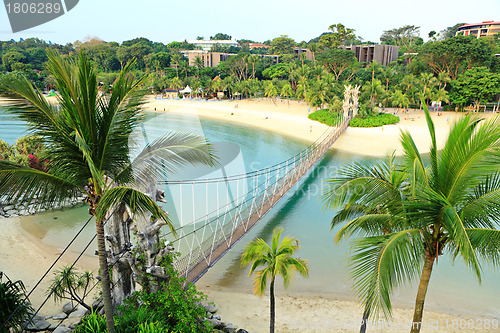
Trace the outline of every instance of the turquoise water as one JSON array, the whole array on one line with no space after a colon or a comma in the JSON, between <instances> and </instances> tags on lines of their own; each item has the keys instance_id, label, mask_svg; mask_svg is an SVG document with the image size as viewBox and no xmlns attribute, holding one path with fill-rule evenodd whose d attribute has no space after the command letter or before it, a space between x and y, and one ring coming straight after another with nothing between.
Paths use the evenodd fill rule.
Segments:
<instances>
[{"instance_id":1,"label":"turquoise water","mask_svg":"<svg viewBox=\"0 0 500 333\"><path fill-rule=\"evenodd\" d=\"M318 199L323 183L327 176L332 176L340 165L355 160L374 160L331 150L309 175L274 207L249 233L198 282L202 287L215 285L235 290L251 291L252 279L248 277L248 268L240 268L239 259L245 245L255 237L259 237L269 241L274 226L283 226L286 234L298 238L302 247L297 255L309 261L311 276L307 279L297 278L289 290L278 292L293 295L315 295L349 299L353 297L350 289L351 283L347 276L345 257L349 250L348 244L333 245L333 237L336 230L330 231L329 223L333 213L323 210ZM213 142L232 142L239 146L245 168L251 170L266 167L287 159L305 148L307 143L280 135L254 128L192 117L163 114L156 116L149 114L150 119L139 135L144 140L151 141L168 129L201 133ZM441 257L432 275L426 303L426 309L438 310L475 318L480 315L487 317L498 316L500 312L500 274L485 265L482 286L461 262L452 263L448 257ZM63 247L87 218L87 209L81 208L43 214L35 217L23 218L26 223L36 223L44 230L43 237L45 242ZM13 130L12 119L0 118L0 137L12 143L25 128L17 124L17 131ZM395 303L404 306L413 307L416 291L416 284L400 289L394 296ZM94 226L90 225L87 234L89 238ZM79 245L87 242L82 240Z\"/></svg>"}]
</instances>

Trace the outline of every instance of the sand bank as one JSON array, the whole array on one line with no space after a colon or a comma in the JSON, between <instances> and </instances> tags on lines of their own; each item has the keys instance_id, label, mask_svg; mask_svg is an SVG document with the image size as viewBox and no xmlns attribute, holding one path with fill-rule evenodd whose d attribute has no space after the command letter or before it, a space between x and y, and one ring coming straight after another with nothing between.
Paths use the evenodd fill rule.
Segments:
<instances>
[{"instance_id":1,"label":"sand bank","mask_svg":"<svg viewBox=\"0 0 500 333\"><path fill-rule=\"evenodd\" d=\"M309 110L306 102L279 100L275 102L266 99L261 99L234 101L209 101L156 99L152 96L148 96L144 109L151 111L162 111L180 114L186 114L212 118L228 122L240 123L261 128L311 142L315 141L328 127L315 121L311 121L307 118ZM332 147L334 149L349 152L354 154L379 157L388 155L394 151L398 154L402 153L399 141L401 130L410 131L420 151L424 153L429 151L430 139L425 118L423 111L410 111L406 113L397 113L401 120L398 124L374 128L348 128ZM435 124L437 140L441 145L449 132L450 126L461 114L453 112L443 112L441 116L432 111L431 115ZM492 115L487 113L486 117Z\"/></svg>"}]
</instances>

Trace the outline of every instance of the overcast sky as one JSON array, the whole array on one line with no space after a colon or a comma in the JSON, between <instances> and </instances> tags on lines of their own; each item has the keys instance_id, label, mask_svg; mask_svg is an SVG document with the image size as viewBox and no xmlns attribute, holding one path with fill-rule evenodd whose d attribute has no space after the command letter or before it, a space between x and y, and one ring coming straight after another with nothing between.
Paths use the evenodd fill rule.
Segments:
<instances>
[{"instance_id":1,"label":"overcast sky","mask_svg":"<svg viewBox=\"0 0 500 333\"><path fill-rule=\"evenodd\" d=\"M234 0L186 0L182 1L164 0L160 1L152 0L81 0L75 7L64 15L49 22L22 32L12 33L5 7L0 8L0 40L5 40L34 37L62 44L82 39L86 36L97 36L106 41L115 41L120 42L137 37L145 37L154 41L168 43L175 40L194 39L198 36L203 36L207 39L219 32L226 33L237 39L250 39L261 42L282 35L287 35L299 42L303 40L308 41L326 31L331 24L341 23L356 30L356 34L367 41L379 42L379 38L383 31L405 25L421 26L420 35L425 41L430 30L439 31L460 22L475 23L490 20L500 21L500 0L484 0L475 2L470 0L422 0L412 1L390 0L354 0L349 1L329 0L254 0L250 1Z\"/></svg>"}]
</instances>

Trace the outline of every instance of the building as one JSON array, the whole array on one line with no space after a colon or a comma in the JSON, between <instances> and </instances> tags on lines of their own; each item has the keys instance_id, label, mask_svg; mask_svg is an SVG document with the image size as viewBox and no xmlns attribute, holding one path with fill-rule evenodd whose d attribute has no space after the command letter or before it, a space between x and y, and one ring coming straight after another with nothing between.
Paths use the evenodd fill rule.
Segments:
<instances>
[{"instance_id":1,"label":"building","mask_svg":"<svg viewBox=\"0 0 500 333\"><path fill-rule=\"evenodd\" d=\"M190 66L195 66L195 61L196 57L200 57L203 62L204 67L214 67L218 66L221 62L225 61L233 54L216 52L211 52L199 50L192 50L184 53L185 56L188 57Z\"/></svg>"},{"instance_id":2,"label":"building","mask_svg":"<svg viewBox=\"0 0 500 333\"><path fill-rule=\"evenodd\" d=\"M235 40L196 40L192 41L186 41L190 44L193 44L195 47L200 48L205 51L210 51L213 46L217 44L228 47L235 46L235 47L239 46L238 42Z\"/></svg>"},{"instance_id":3,"label":"building","mask_svg":"<svg viewBox=\"0 0 500 333\"><path fill-rule=\"evenodd\" d=\"M312 52L308 49L307 48L303 48L295 47L293 52L295 56L300 57L301 54L304 53L305 53L305 55L306 59L311 60L313 60L313 56Z\"/></svg>"},{"instance_id":4,"label":"building","mask_svg":"<svg viewBox=\"0 0 500 333\"><path fill-rule=\"evenodd\" d=\"M456 35L462 35L466 36L469 35L476 36L477 38L485 36L492 36L500 32L500 21L483 21L485 22L470 24L466 24L458 28Z\"/></svg>"},{"instance_id":5,"label":"building","mask_svg":"<svg viewBox=\"0 0 500 333\"><path fill-rule=\"evenodd\" d=\"M255 49L266 49L271 48L269 47L271 46L260 43L249 43L248 46L250 50Z\"/></svg>"},{"instance_id":6,"label":"building","mask_svg":"<svg viewBox=\"0 0 500 333\"><path fill-rule=\"evenodd\" d=\"M389 45L379 45L375 44L373 45L360 45L340 46L344 49L353 51L355 54L355 56L360 63L365 63L366 66L373 61L376 61L386 67L390 62L397 60L399 52L399 46Z\"/></svg>"}]
</instances>

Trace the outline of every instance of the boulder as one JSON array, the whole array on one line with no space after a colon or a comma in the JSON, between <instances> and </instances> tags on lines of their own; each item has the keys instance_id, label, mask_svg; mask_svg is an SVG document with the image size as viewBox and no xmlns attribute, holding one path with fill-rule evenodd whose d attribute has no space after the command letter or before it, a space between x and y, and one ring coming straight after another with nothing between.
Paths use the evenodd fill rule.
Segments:
<instances>
[{"instance_id":1,"label":"boulder","mask_svg":"<svg viewBox=\"0 0 500 333\"><path fill-rule=\"evenodd\" d=\"M209 304L204 306L207 311L211 313L212 313L212 314L217 312L218 308L215 304L211 303L213 304Z\"/></svg>"},{"instance_id":2,"label":"boulder","mask_svg":"<svg viewBox=\"0 0 500 333\"><path fill-rule=\"evenodd\" d=\"M62 310L65 313L69 315L72 312L76 310L76 303L71 302L67 302L69 303L64 304Z\"/></svg>"},{"instance_id":3,"label":"boulder","mask_svg":"<svg viewBox=\"0 0 500 333\"><path fill-rule=\"evenodd\" d=\"M79 305L76 310L69 315L68 318L82 317L89 313L89 310L84 307L80 305Z\"/></svg>"},{"instance_id":4,"label":"boulder","mask_svg":"<svg viewBox=\"0 0 500 333\"><path fill-rule=\"evenodd\" d=\"M52 319L57 320L62 320L67 318L68 316L69 315L64 312L60 312L62 313L57 314L52 317Z\"/></svg>"},{"instance_id":5,"label":"boulder","mask_svg":"<svg viewBox=\"0 0 500 333\"><path fill-rule=\"evenodd\" d=\"M226 322L226 327L222 328L223 332L228 333L236 333L237 331L237 329L232 323L228 322L227 324Z\"/></svg>"},{"instance_id":6,"label":"boulder","mask_svg":"<svg viewBox=\"0 0 500 333\"><path fill-rule=\"evenodd\" d=\"M71 329L63 325L61 325L57 327L53 332L54 333L67 333L72 331Z\"/></svg>"},{"instance_id":7,"label":"boulder","mask_svg":"<svg viewBox=\"0 0 500 333\"><path fill-rule=\"evenodd\" d=\"M219 320L215 319L208 319L207 321L213 325L214 329L218 329L221 330L226 327L225 323Z\"/></svg>"},{"instance_id":8,"label":"boulder","mask_svg":"<svg viewBox=\"0 0 500 333\"><path fill-rule=\"evenodd\" d=\"M212 315L212 318L220 321L221 319L221 317L217 315Z\"/></svg>"},{"instance_id":9,"label":"boulder","mask_svg":"<svg viewBox=\"0 0 500 333\"><path fill-rule=\"evenodd\" d=\"M50 322L46 321L44 317L37 314L27 326L25 330L35 332L43 331L47 330L50 326Z\"/></svg>"},{"instance_id":10,"label":"boulder","mask_svg":"<svg viewBox=\"0 0 500 333\"><path fill-rule=\"evenodd\" d=\"M249 333L247 330L243 329L238 329L236 333Z\"/></svg>"}]
</instances>

